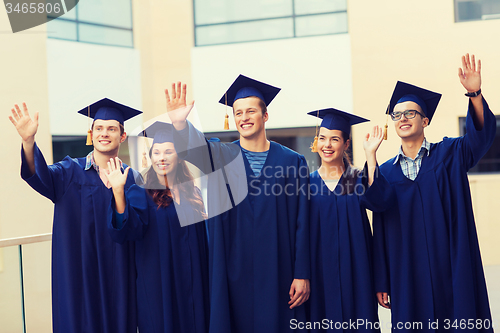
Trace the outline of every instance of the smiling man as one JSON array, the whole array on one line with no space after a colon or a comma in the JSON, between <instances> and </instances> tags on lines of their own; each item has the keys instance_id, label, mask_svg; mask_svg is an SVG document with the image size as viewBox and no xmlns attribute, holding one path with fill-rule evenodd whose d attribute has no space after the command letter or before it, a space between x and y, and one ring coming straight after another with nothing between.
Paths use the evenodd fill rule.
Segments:
<instances>
[{"instance_id":1,"label":"smiling man","mask_svg":"<svg viewBox=\"0 0 500 333\"><path fill-rule=\"evenodd\" d=\"M240 136L240 140L228 144L206 141L204 136L186 119L191 109L185 102L186 87L172 85L172 100L167 92L167 110L177 133L174 142L178 152L186 151L185 159L198 167L206 174L220 172L224 175L221 183L214 177L208 179L208 213L211 218L207 221L209 231L210 301L210 333L254 333L258 332L275 333L292 332L291 320L305 321L305 309L302 304L309 298L310 285L309 238L308 167L303 156L277 143L267 140L265 126L269 116L266 108L278 93L280 89L244 76L240 75L221 98L220 103L232 106L236 126ZM213 212L214 202L220 201L220 193L227 192L226 183L230 193L231 206L224 212ZM239 191L232 186L231 179L242 179L249 194L238 200ZM229 166L238 159L234 156L243 157L241 168ZM204 150L189 149L185 147L197 146L200 141Z\"/></svg>"},{"instance_id":2,"label":"smiling man","mask_svg":"<svg viewBox=\"0 0 500 333\"><path fill-rule=\"evenodd\" d=\"M123 125L124 121L142 113L108 99L102 99L79 112L94 118L91 134L94 150L85 157L76 159L67 156L60 162L48 166L34 139L38 128L38 112L31 118L25 103L22 111L17 104L9 118L16 128L22 139L22 157L21 176L30 186L55 204L52 245L52 297L53 333L73 333L93 332L114 333L118 332L133 333L137 332L134 251L133 245L127 244L121 245L112 241L107 229L107 214L112 195L107 176L107 162L118 155L120 145L126 138ZM128 177L126 188L135 183L133 171Z\"/></svg>"},{"instance_id":3,"label":"smiling man","mask_svg":"<svg viewBox=\"0 0 500 333\"><path fill-rule=\"evenodd\" d=\"M389 110L402 144L398 155L382 165L380 169L395 191L397 197L391 208L383 213L374 213L374 262L377 297L381 306L391 309L393 327L406 327L415 323L421 323L421 332L446 332L463 330L465 324L468 332L491 332L491 318L487 292L476 231L467 173L490 148L496 133L496 119L481 94L481 63L476 64L474 56L470 59L468 54L462 58L462 66L459 70L460 81L467 91L466 96L470 97L466 123L466 135L456 138L445 138L437 143L428 143L423 132L431 121L440 99L441 95L403 82L398 82L391 99Z\"/></svg>"}]
</instances>

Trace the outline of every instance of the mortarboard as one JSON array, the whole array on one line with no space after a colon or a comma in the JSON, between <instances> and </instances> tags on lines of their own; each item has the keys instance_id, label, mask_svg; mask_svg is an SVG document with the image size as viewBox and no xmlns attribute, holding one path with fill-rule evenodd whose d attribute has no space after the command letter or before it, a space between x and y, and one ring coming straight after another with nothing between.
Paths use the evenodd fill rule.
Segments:
<instances>
[{"instance_id":1,"label":"mortarboard","mask_svg":"<svg viewBox=\"0 0 500 333\"><path fill-rule=\"evenodd\" d=\"M104 98L78 111L81 114L94 119L95 120L99 119L106 120L115 120L123 125L124 121L132 118L142 113L142 111L137 110L122 104L116 102L108 98Z\"/></svg>"},{"instance_id":2,"label":"mortarboard","mask_svg":"<svg viewBox=\"0 0 500 333\"><path fill-rule=\"evenodd\" d=\"M173 131L174 129L172 124L158 121L154 122L154 123L138 134L138 136L141 136L149 138L153 138L153 144L158 143L173 142Z\"/></svg>"},{"instance_id":3,"label":"mortarboard","mask_svg":"<svg viewBox=\"0 0 500 333\"><path fill-rule=\"evenodd\" d=\"M404 102L410 101L414 102L419 105L426 116L430 122L434 114L441 97L441 94L424 89L398 80L390 101L388 109L386 111L387 115L393 112L395 105Z\"/></svg>"},{"instance_id":4,"label":"mortarboard","mask_svg":"<svg viewBox=\"0 0 500 333\"><path fill-rule=\"evenodd\" d=\"M339 130L344 132L350 135L351 126L356 124L365 122L369 121L369 120L346 112L331 108L308 112L309 115L315 116L322 119L320 127L324 127L330 130Z\"/></svg>"},{"instance_id":5,"label":"mortarboard","mask_svg":"<svg viewBox=\"0 0 500 333\"><path fill-rule=\"evenodd\" d=\"M77 112L83 115L94 119L94 121L98 119L107 120L115 120L123 125L125 121L134 117L142 113L142 111L137 110L119 103L107 98L104 98L82 109ZM89 128L87 136L87 145L92 145L91 135L91 131Z\"/></svg>"},{"instance_id":6,"label":"mortarboard","mask_svg":"<svg viewBox=\"0 0 500 333\"><path fill-rule=\"evenodd\" d=\"M308 112L308 114L322 119L320 127L324 127L330 130L339 130L346 133L350 136L351 126L353 125L369 121L369 120L346 112L331 108L330 108ZM316 133L313 144L311 146L311 152L318 152L316 147L318 138Z\"/></svg>"},{"instance_id":7,"label":"mortarboard","mask_svg":"<svg viewBox=\"0 0 500 333\"><path fill-rule=\"evenodd\" d=\"M238 99L253 96L260 98L268 106L278 93L281 89L256 80L250 78L240 74L237 78L228 89L219 101L219 103L230 106L233 106L234 101Z\"/></svg>"}]
</instances>

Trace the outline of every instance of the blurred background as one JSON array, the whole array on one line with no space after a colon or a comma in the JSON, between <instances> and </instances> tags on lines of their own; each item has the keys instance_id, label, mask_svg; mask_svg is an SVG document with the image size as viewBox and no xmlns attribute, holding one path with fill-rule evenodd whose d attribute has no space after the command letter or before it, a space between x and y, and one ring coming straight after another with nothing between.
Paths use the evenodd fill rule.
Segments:
<instances>
[{"instance_id":1,"label":"blurred background","mask_svg":"<svg viewBox=\"0 0 500 333\"><path fill-rule=\"evenodd\" d=\"M281 88L281 92L269 106L268 137L305 155L312 172L319 167L319 158L308 150L315 134L316 118L305 115L310 110L334 107L372 120L353 129L352 150L354 164L361 167L364 162L363 137L375 125L385 126L387 119L384 114L397 79L444 94L426 136L431 142L464 134L468 100L458 78L461 56L468 52L482 60L483 93L497 119L497 129L500 124L500 0L460 0L432 1L387 0L383 2L360 0L81 0L75 8L58 19L13 35L6 12L0 13L0 109L4 115L0 123L1 162L0 170L0 332L51 332L50 257L53 204L31 189L20 177L20 138L8 118L13 104L26 102L31 113L40 112L40 124L36 139L48 163L58 161L67 156L83 157L93 148L85 145L85 136L91 122L76 112L96 100L107 97L143 111L143 115L127 122L124 127L130 136L120 149L120 158L140 170L142 154L149 144L134 137L142 128L156 119L165 119L165 89L178 80L188 84L188 99L196 101L196 110L191 119L210 137L220 137L223 141L237 139L231 109L217 103L235 78L242 74ZM500 162L500 128L493 146L469 175L477 227L494 320L500 321L500 220L499 216ZM377 155L380 163L397 154L400 142L389 119L388 140L383 143ZM224 114L230 115L230 131L223 131ZM381 310L381 320L387 323L390 319L388 311Z\"/></svg>"}]
</instances>

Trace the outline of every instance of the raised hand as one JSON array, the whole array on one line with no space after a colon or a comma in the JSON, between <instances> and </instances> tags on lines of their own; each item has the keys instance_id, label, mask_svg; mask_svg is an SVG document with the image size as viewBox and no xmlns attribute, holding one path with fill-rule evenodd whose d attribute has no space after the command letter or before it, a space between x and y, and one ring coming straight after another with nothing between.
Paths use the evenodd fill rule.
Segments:
<instances>
[{"instance_id":1,"label":"raised hand","mask_svg":"<svg viewBox=\"0 0 500 333\"><path fill-rule=\"evenodd\" d=\"M375 154L383 140L383 132L382 128L378 126L374 126L372 131L371 133L367 133L365 137L365 141L363 143L363 147L367 155L371 154Z\"/></svg>"},{"instance_id":2,"label":"raised hand","mask_svg":"<svg viewBox=\"0 0 500 333\"><path fill-rule=\"evenodd\" d=\"M478 91L481 87L481 62L479 59L476 66L475 56L473 54L470 60L469 54L464 55L466 56L462 56L462 68L459 68L459 75L460 81L464 87L468 92L474 92Z\"/></svg>"},{"instance_id":3,"label":"raised hand","mask_svg":"<svg viewBox=\"0 0 500 333\"><path fill-rule=\"evenodd\" d=\"M106 176L114 192L117 190L123 190L125 185L130 167L127 167L123 173L122 172L120 166L120 161L118 157L109 159L111 160L107 162L108 172Z\"/></svg>"},{"instance_id":4,"label":"raised hand","mask_svg":"<svg viewBox=\"0 0 500 333\"><path fill-rule=\"evenodd\" d=\"M183 86L180 81L176 83L178 84L172 83L171 95L168 90L169 89L165 89L166 100L167 104L167 111L170 118L174 126L179 130L179 125L183 128L185 121L194 105L194 100L189 104L186 103L186 99L187 85L183 83Z\"/></svg>"},{"instance_id":5,"label":"raised hand","mask_svg":"<svg viewBox=\"0 0 500 333\"><path fill-rule=\"evenodd\" d=\"M11 108L12 116L9 116L10 121L12 122L22 139L22 140L27 142L29 141L34 142L34 138L38 128L39 122L38 123L39 114L37 111L32 119L29 114L28 109L25 103L23 103L23 112L17 104L15 104L15 108Z\"/></svg>"}]
</instances>

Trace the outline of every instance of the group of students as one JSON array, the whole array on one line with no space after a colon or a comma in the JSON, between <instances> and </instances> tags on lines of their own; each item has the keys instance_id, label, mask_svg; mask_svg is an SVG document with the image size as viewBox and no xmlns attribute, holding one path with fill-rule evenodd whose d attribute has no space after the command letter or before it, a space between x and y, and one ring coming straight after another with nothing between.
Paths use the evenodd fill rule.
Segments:
<instances>
[{"instance_id":1,"label":"group of students","mask_svg":"<svg viewBox=\"0 0 500 333\"><path fill-rule=\"evenodd\" d=\"M207 332L216 333L312 331L356 331L379 332L378 305L391 309L393 330L413 331L404 324L422 322L418 331L437 332L461 330L453 322L466 320L473 332L492 332L490 310L473 215L467 173L489 149L495 136L496 121L481 93L480 63L465 55L458 75L470 99L465 135L430 144L425 138L423 129L429 125L441 95L403 82L397 82L388 110L402 143L399 154L379 167L375 155L385 135L378 125L364 139L366 163L362 170L353 167L348 156L351 126L368 120L333 108L308 112L323 121L310 149L321 157L321 167L310 174L304 156L266 138L267 107L280 89L240 75L219 101L231 107L240 139L230 144L207 138L186 119L194 106L186 102L186 85L173 84L171 91L166 90L167 110L172 124L156 122L140 134L153 139L149 155L152 164L143 177L118 159L118 149L126 137L123 122L141 112L105 99L79 112L94 119L90 133L94 149L86 158L68 158L49 166L34 141L38 125L38 113L31 117L25 104L15 107L10 118L22 139L21 176L29 185L55 203L52 250L53 332ZM207 211L186 161L196 166L207 179ZM374 211L372 233L366 209Z\"/></svg>"}]
</instances>

